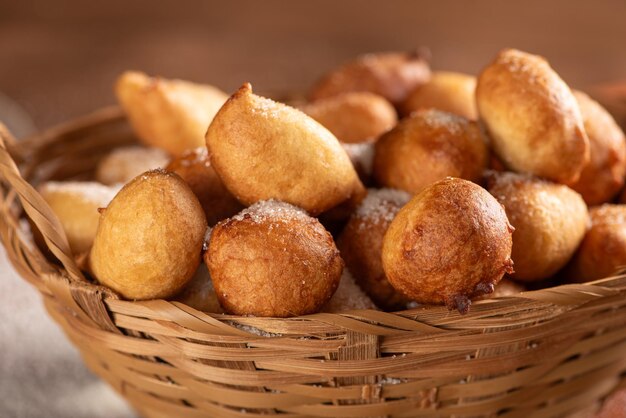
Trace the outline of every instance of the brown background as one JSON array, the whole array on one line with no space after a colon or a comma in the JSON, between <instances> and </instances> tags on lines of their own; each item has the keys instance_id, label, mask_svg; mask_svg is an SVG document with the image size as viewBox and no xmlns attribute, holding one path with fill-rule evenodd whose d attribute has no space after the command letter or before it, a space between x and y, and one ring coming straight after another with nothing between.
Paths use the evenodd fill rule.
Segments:
<instances>
[{"instance_id":1,"label":"brown background","mask_svg":"<svg viewBox=\"0 0 626 418\"><path fill-rule=\"evenodd\" d=\"M626 77L626 55L623 51L626 38L626 3L622 0L591 1L574 0L508 2L495 0L453 1L233 1L229 2L172 0L160 1L132 0L85 1L77 0L50 1L0 0L0 91L17 101L41 128L114 102L111 86L116 76L125 69L140 69L150 73L212 83L230 92L244 81L251 81L259 91L303 90L323 71L358 53L394 49L410 49L422 45L432 48L434 68L460 70L475 73L502 47L511 46L546 55L566 80L579 87Z\"/></svg>"}]
</instances>

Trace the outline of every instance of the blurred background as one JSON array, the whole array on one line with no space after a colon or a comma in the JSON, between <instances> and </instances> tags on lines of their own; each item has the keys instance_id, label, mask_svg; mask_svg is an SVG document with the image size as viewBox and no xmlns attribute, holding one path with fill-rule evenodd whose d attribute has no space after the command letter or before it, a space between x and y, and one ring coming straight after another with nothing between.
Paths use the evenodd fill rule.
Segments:
<instances>
[{"instance_id":1,"label":"blurred background","mask_svg":"<svg viewBox=\"0 0 626 418\"><path fill-rule=\"evenodd\" d=\"M570 85L585 90L626 79L626 56L624 52L626 4L623 0L586 1L572 0L505 2L494 0L364 1L346 0L342 1L322 0L311 2L241 0L225 2L190 0L108 0L103 2L72 0L0 0L0 117L19 138L115 102L111 87L122 70L134 69L153 74L213 84L230 93L245 81L251 81L258 93L304 92L319 75L358 54L371 51L408 50L427 46L432 52L432 68L477 73L502 47L513 47L544 55ZM134 415L114 393L85 370L77 354L42 309L38 294L16 275L0 250L0 417L114 417Z\"/></svg>"},{"instance_id":2,"label":"blurred background","mask_svg":"<svg viewBox=\"0 0 626 418\"><path fill-rule=\"evenodd\" d=\"M114 102L112 85L117 75L127 69L142 70L151 74L209 83L230 92L247 80L260 92L303 91L323 72L360 53L387 50L410 50L423 45L431 48L433 68L476 73L489 62L499 49L510 46L544 55L568 83L579 88L626 78L626 55L623 51L626 34L626 2L619 0L596 2L573 0L506 2L491 0L386 1L322 0L307 2L237 0L226 2L191 0L108 0L104 2L88 2L77 0L0 0L0 92L17 102L32 119L37 128L43 128Z\"/></svg>"}]
</instances>

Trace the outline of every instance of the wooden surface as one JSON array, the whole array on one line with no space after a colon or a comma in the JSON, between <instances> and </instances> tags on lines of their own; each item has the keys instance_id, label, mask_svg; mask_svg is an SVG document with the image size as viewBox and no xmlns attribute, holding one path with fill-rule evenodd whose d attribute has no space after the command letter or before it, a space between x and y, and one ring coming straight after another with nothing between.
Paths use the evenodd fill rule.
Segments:
<instances>
[{"instance_id":1,"label":"wooden surface","mask_svg":"<svg viewBox=\"0 0 626 418\"><path fill-rule=\"evenodd\" d=\"M626 77L626 55L622 50L626 37L626 2L619 0L596 2L577 0L506 2L494 0L455 1L451 0L332 1L291 2L272 0L264 1L132 0L109 0L102 2L71 0L0 0L0 91L13 98L31 114L37 126L41 128L114 102L111 86L116 76L125 69L140 69L150 73L212 83L230 92L245 81L251 81L258 91L305 90L319 74L356 54L369 51L431 47L434 68L477 72L503 47L511 46L546 55L567 81L579 87Z\"/></svg>"}]
</instances>

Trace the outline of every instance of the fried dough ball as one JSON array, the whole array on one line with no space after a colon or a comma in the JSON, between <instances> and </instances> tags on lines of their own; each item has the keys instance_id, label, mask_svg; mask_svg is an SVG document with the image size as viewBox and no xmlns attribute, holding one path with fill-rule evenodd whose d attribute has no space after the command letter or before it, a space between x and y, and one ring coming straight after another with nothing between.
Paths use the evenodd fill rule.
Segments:
<instances>
[{"instance_id":1,"label":"fried dough ball","mask_svg":"<svg viewBox=\"0 0 626 418\"><path fill-rule=\"evenodd\" d=\"M430 69L427 61L418 53L393 52L366 54L344 64L328 74L317 82L310 93L310 99L314 101L348 92L369 92L377 94L385 98L394 104L400 104L412 90L428 81L430 77Z\"/></svg>"},{"instance_id":2,"label":"fried dough ball","mask_svg":"<svg viewBox=\"0 0 626 418\"><path fill-rule=\"evenodd\" d=\"M488 162L489 153L486 142L477 123L456 115L433 109L422 109L405 118L393 129L381 137L375 145L374 174L378 183L386 187L401 189L413 194L417 194L433 183L448 176L457 177L478 182Z\"/></svg>"},{"instance_id":3,"label":"fried dough ball","mask_svg":"<svg viewBox=\"0 0 626 418\"><path fill-rule=\"evenodd\" d=\"M477 120L478 116L476 108L475 97L476 78L470 75L453 72L434 72L429 82L423 85L418 87L410 93L402 107L403 113L407 115L418 109L427 108L433 108L459 115L471 120Z\"/></svg>"},{"instance_id":4,"label":"fried dough ball","mask_svg":"<svg viewBox=\"0 0 626 418\"><path fill-rule=\"evenodd\" d=\"M392 128L397 122L397 114L393 106L384 98L375 94L367 92L350 92L318 100L304 105L301 110L330 130L339 140L345 143L373 142L383 133Z\"/></svg>"},{"instance_id":5,"label":"fried dough ball","mask_svg":"<svg viewBox=\"0 0 626 418\"><path fill-rule=\"evenodd\" d=\"M513 264L510 257L512 245L512 228L501 205L486 190L471 182L456 178L447 178L432 185L416 196L400 210L390 225L384 238L382 256L384 270L389 281L397 289L419 303L432 304L446 304L449 309L456 309L462 313L467 313L472 299L492 292L505 273L511 273Z\"/></svg>"},{"instance_id":6,"label":"fried dough ball","mask_svg":"<svg viewBox=\"0 0 626 418\"><path fill-rule=\"evenodd\" d=\"M293 108L253 94L250 83L246 83L231 97L218 113L207 131L206 140L212 165L228 189L243 203L248 205L261 200L275 199L287 202L303 208L313 215L317 215L347 200L354 194L361 191L363 187L347 155L336 138L327 129L305 114Z\"/></svg>"},{"instance_id":7,"label":"fried dough ball","mask_svg":"<svg viewBox=\"0 0 626 418\"><path fill-rule=\"evenodd\" d=\"M226 188L211 165L207 150L204 146L188 151L179 157L171 161L166 169L175 173L185 180L195 194L203 208L207 219L208 225L212 226L221 220L234 215L244 208L239 202Z\"/></svg>"},{"instance_id":8,"label":"fried dough ball","mask_svg":"<svg viewBox=\"0 0 626 418\"><path fill-rule=\"evenodd\" d=\"M125 184L137 176L147 171L159 168L164 168L168 163L170 159L169 155L161 149L157 148L148 148L140 146L129 146L115 149L102 159L97 166L95 176L96 180L106 185L121 184Z\"/></svg>"},{"instance_id":9,"label":"fried dough ball","mask_svg":"<svg viewBox=\"0 0 626 418\"><path fill-rule=\"evenodd\" d=\"M514 171L531 174L561 183L570 184L577 181L589 158L589 142L583 126L583 121L577 102L569 88L551 67L546 60L541 57L512 49L506 49L501 51L493 62L483 70L478 79L476 90L476 97L478 112L491 137L493 149L506 165Z\"/></svg>"},{"instance_id":10,"label":"fried dough ball","mask_svg":"<svg viewBox=\"0 0 626 418\"><path fill-rule=\"evenodd\" d=\"M334 313L338 313L351 310L365 310L367 309L378 310L374 303L362 289L358 286L348 269L344 269L337 290L328 302L322 309L321 312Z\"/></svg>"},{"instance_id":11,"label":"fried dough ball","mask_svg":"<svg viewBox=\"0 0 626 418\"><path fill-rule=\"evenodd\" d=\"M95 238L100 216L98 209L107 206L119 190L120 186L106 186L96 182L60 182L51 181L42 184L38 187L38 191L55 214L59 220L67 237L72 252L76 257L89 251ZM43 243L43 238L38 231L34 233L39 243Z\"/></svg>"},{"instance_id":12,"label":"fried dough ball","mask_svg":"<svg viewBox=\"0 0 626 418\"><path fill-rule=\"evenodd\" d=\"M598 205L612 200L624 184L624 178L626 174L626 140L624 134L611 115L598 103L585 94L579 91L573 91L578 102L583 119L585 130L589 138L590 150L590 160L583 170L578 181L570 185L571 188L580 193L588 205Z\"/></svg>"},{"instance_id":13,"label":"fried dough ball","mask_svg":"<svg viewBox=\"0 0 626 418\"><path fill-rule=\"evenodd\" d=\"M391 189L369 189L367 196L353 214L338 238L337 245L347 266L359 284L368 294L376 304L386 310L394 310L403 309L410 300L396 290L387 280L382 263L382 249L384 236L390 224L399 210L410 200L410 195L403 191Z\"/></svg>"},{"instance_id":14,"label":"fried dough ball","mask_svg":"<svg viewBox=\"0 0 626 418\"><path fill-rule=\"evenodd\" d=\"M526 290L524 286L510 279L505 277L496 285L493 293L484 297L485 298L494 298L499 297L514 296Z\"/></svg>"},{"instance_id":15,"label":"fried dough ball","mask_svg":"<svg viewBox=\"0 0 626 418\"><path fill-rule=\"evenodd\" d=\"M304 210L283 202L270 200L256 203L233 217L220 222L213 228L205 258L220 303L226 312L239 315L251 315L269 317L286 317L315 313L330 300L339 283L343 268L343 263L331 236L317 220L307 215Z\"/></svg>"},{"instance_id":16,"label":"fried dough ball","mask_svg":"<svg viewBox=\"0 0 626 418\"><path fill-rule=\"evenodd\" d=\"M371 184L373 172L374 148L374 144L367 142L365 143L342 143L341 145L348 155L360 179L363 184Z\"/></svg>"},{"instance_id":17,"label":"fried dough ball","mask_svg":"<svg viewBox=\"0 0 626 418\"><path fill-rule=\"evenodd\" d=\"M512 277L517 280L527 282L537 281L550 277L563 267L573 255L584 236L589 222L586 204L580 195L568 187L524 175L507 172L488 175L488 190L505 208L509 220L514 228L512 258L515 264L515 273Z\"/></svg>"},{"instance_id":18,"label":"fried dough ball","mask_svg":"<svg viewBox=\"0 0 626 418\"><path fill-rule=\"evenodd\" d=\"M607 277L616 272L620 266L626 265L626 205L607 204L590 209L591 226L581 243L568 268L568 276L578 282L585 282Z\"/></svg>"},{"instance_id":19,"label":"fried dough ball","mask_svg":"<svg viewBox=\"0 0 626 418\"><path fill-rule=\"evenodd\" d=\"M124 72L117 81L115 91L118 99L139 139L147 145L162 148L172 155L177 156L190 149L204 145L204 135L213 117L228 98L227 94L212 86L193 83L181 80L171 80L160 78L153 78L139 72Z\"/></svg>"},{"instance_id":20,"label":"fried dough ball","mask_svg":"<svg viewBox=\"0 0 626 418\"><path fill-rule=\"evenodd\" d=\"M218 301L212 281L205 264L202 263L191 280L175 298L174 300L185 304L193 308L204 312L215 313L224 313L224 312Z\"/></svg>"},{"instance_id":21,"label":"fried dough ball","mask_svg":"<svg viewBox=\"0 0 626 418\"><path fill-rule=\"evenodd\" d=\"M189 187L178 175L161 170L153 170L140 175L123 187L101 215L97 232L90 255L90 267L98 281L114 290L125 298L142 300L173 297L191 280L199 265L207 226L202 207Z\"/></svg>"}]
</instances>

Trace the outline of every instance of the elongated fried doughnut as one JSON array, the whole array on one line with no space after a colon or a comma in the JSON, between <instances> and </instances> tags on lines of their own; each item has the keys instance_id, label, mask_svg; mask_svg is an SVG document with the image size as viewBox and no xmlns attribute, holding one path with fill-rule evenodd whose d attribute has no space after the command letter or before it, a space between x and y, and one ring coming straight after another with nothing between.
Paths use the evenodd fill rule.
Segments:
<instances>
[{"instance_id":1,"label":"elongated fried doughnut","mask_svg":"<svg viewBox=\"0 0 626 418\"><path fill-rule=\"evenodd\" d=\"M393 129L381 137L375 145L374 174L378 183L386 187L401 189L413 194L418 193L433 183L449 176L462 178L479 182L488 161L488 151L486 143L477 123L459 116L433 109L423 109L415 112L409 117L405 118Z\"/></svg>"},{"instance_id":2,"label":"elongated fried doughnut","mask_svg":"<svg viewBox=\"0 0 626 418\"><path fill-rule=\"evenodd\" d=\"M499 53L493 62L485 68L478 78L476 93L477 106L480 116L491 136L493 149L506 166L516 171L531 174L565 184L576 182L589 159L589 141L584 129L582 117L576 100L566 84L542 57L511 49L505 49Z\"/></svg>"},{"instance_id":3,"label":"elongated fried doughnut","mask_svg":"<svg viewBox=\"0 0 626 418\"><path fill-rule=\"evenodd\" d=\"M521 281L536 281L550 277L563 267L573 255L584 236L588 225L588 214L586 205L581 196L567 186L560 185L528 176L507 172L509 173L490 173L488 181L488 190L505 207L508 218L514 227L512 258L515 264L515 279Z\"/></svg>"},{"instance_id":4,"label":"elongated fried doughnut","mask_svg":"<svg viewBox=\"0 0 626 418\"><path fill-rule=\"evenodd\" d=\"M445 304L451 309L457 309L462 313L468 312L472 299L492 292L504 274L512 272L511 250L512 246L512 228L501 205L486 190L471 182L456 178L447 178L428 187L401 209L391 223L384 238L382 256L384 270L389 281L397 289L419 303L432 304Z\"/></svg>"}]
</instances>

